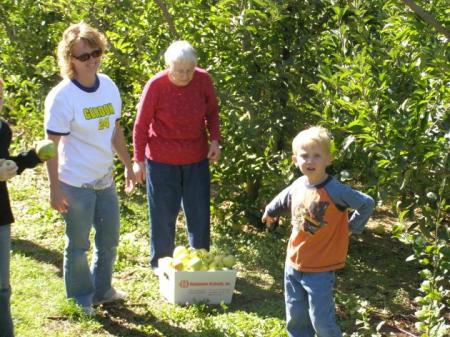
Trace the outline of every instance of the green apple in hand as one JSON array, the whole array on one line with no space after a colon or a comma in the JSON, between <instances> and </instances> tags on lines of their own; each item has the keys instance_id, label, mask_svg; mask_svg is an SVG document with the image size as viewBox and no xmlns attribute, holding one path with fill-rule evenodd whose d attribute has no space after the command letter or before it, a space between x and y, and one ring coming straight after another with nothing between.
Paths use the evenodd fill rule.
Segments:
<instances>
[{"instance_id":1,"label":"green apple in hand","mask_svg":"<svg viewBox=\"0 0 450 337\"><path fill-rule=\"evenodd\" d=\"M48 139L44 139L46 140L41 140L36 143L35 149L38 156L42 161L46 161L56 155L56 148L55 144L52 140Z\"/></svg>"},{"instance_id":2,"label":"green apple in hand","mask_svg":"<svg viewBox=\"0 0 450 337\"><path fill-rule=\"evenodd\" d=\"M0 159L0 181L5 181L12 178L13 177L17 174L18 167L14 161L7 159Z\"/></svg>"},{"instance_id":3,"label":"green apple in hand","mask_svg":"<svg viewBox=\"0 0 450 337\"><path fill-rule=\"evenodd\" d=\"M6 159L8 160L4 160L1 165L1 167L2 165L5 169L10 170L14 168L17 167L16 163L14 161L10 160Z\"/></svg>"}]
</instances>

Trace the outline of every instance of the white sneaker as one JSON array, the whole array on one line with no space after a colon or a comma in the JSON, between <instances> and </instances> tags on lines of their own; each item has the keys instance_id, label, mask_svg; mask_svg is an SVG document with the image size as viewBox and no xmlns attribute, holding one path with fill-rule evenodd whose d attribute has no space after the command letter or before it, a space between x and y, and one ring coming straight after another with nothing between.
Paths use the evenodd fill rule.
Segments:
<instances>
[{"instance_id":1,"label":"white sneaker","mask_svg":"<svg viewBox=\"0 0 450 337\"><path fill-rule=\"evenodd\" d=\"M124 292L112 288L106 292L104 298L100 300L95 300L94 298L93 304L96 305L118 301L123 300L127 297L127 294Z\"/></svg>"},{"instance_id":2,"label":"white sneaker","mask_svg":"<svg viewBox=\"0 0 450 337\"><path fill-rule=\"evenodd\" d=\"M85 315L91 317L95 316L95 310L91 307L93 306L83 306L82 309Z\"/></svg>"}]
</instances>

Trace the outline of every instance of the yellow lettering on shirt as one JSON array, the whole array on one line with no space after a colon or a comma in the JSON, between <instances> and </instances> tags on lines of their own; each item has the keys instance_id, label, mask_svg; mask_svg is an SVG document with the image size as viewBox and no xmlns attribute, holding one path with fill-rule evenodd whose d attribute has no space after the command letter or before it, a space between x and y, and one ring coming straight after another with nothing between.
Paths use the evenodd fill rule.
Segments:
<instances>
[{"instance_id":1,"label":"yellow lettering on shirt","mask_svg":"<svg viewBox=\"0 0 450 337\"><path fill-rule=\"evenodd\" d=\"M98 130L108 129L110 126L109 118L103 118L98 120Z\"/></svg>"},{"instance_id":2,"label":"yellow lettering on shirt","mask_svg":"<svg viewBox=\"0 0 450 337\"><path fill-rule=\"evenodd\" d=\"M84 108L83 111L84 116L86 120L101 118L114 114L114 109L112 103L106 104L101 106L88 108Z\"/></svg>"}]
</instances>

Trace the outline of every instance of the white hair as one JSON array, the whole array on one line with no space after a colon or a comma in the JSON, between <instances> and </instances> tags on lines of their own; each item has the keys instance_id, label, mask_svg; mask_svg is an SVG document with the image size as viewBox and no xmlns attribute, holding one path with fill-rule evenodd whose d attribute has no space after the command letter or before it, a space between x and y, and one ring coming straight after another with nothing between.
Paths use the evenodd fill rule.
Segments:
<instances>
[{"instance_id":1,"label":"white hair","mask_svg":"<svg viewBox=\"0 0 450 337\"><path fill-rule=\"evenodd\" d=\"M193 47L188 41L176 41L171 44L166 51L164 55L166 66L173 66L177 62L192 62L195 66L197 63L197 55L196 51Z\"/></svg>"}]
</instances>

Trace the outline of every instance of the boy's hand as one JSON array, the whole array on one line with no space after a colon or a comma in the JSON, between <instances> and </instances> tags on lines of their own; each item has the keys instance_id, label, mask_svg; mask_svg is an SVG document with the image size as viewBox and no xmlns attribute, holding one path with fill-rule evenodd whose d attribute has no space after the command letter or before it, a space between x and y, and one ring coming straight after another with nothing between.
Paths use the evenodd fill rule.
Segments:
<instances>
[{"instance_id":1,"label":"boy's hand","mask_svg":"<svg viewBox=\"0 0 450 337\"><path fill-rule=\"evenodd\" d=\"M17 173L18 168L15 162L11 160L0 159L0 181L5 181L14 177Z\"/></svg>"},{"instance_id":2,"label":"boy's hand","mask_svg":"<svg viewBox=\"0 0 450 337\"><path fill-rule=\"evenodd\" d=\"M266 227L269 231L272 230L278 221L278 217L272 217L267 214L265 211L262 217L261 221L266 224Z\"/></svg>"},{"instance_id":3,"label":"boy's hand","mask_svg":"<svg viewBox=\"0 0 450 337\"><path fill-rule=\"evenodd\" d=\"M133 168L131 167L129 168L125 168L125 192L128 194L130 194L133 190L137 183L135 173L134 175Z\"/></svg>"}]
</instances>

